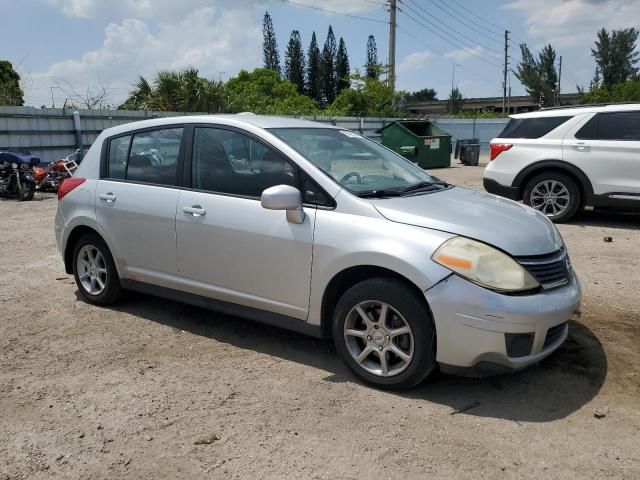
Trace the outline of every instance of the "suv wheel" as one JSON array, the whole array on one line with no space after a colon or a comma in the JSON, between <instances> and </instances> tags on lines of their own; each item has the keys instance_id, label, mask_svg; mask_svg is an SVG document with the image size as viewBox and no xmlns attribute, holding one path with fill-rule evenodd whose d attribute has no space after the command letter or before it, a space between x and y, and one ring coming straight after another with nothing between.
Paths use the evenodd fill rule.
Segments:
<instances>
[{"instance_id":1,"label":"suv wheel","mask_svg":"<svg viewBox=\"0 0 640 480\"><path fill-rule=\"evenodd\" d=\"M336 348L349 368L363 381L373 386L386 389L399 390L410 388L423 381L435 367L435 330L430 313L424 301L420 298L401 281L387 278L374 278L357 284L345 292L336 305L333 321L333 337Z\"/></svg>"},{"instance_id":2,"label":"suv wheel","mask_svg":"<svg viewBox=\"0 0 640 480\"><path fill-rule=\"evenodd\" d=\"M80 238L74 247L73 260L73 270L76 283L82 297L89 303L97 305L108 305L116 302L120 297L122 292L115 264L105 241L96 234L87 234Z\"/></svg>"},{"instance_id":3,"label":"suv wheel","mask_svg":"<svg viewBox=\"0 0 640 480\"><path fill-rule=\"evenodd\" d=\"M524 203L534 208L547 216L551 220L555 222L563 222L567 221L575 215L579 208L582 201L580 191L574 180L568 176L561 173L551 172L547 172L538 175L533 178L526 184L523 194L523 199Z\"/></svg>"}]
</instances>

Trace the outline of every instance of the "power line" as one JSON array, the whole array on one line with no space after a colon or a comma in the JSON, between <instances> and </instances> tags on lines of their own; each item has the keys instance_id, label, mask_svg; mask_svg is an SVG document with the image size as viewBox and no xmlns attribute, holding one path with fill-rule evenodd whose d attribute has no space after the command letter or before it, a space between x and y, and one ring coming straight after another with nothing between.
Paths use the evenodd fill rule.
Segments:
<instances>
[{"instance_id":1,"label":"power line","mask_svg":"<svg viewBox=\"0 0 640 480\"><path fill-rule=\"evenodd\" d=\"M442 40L454 46L459 49L466 51L470 55L478 59L496 67L501 67L496 63L490 61L483 57L478 55L474 49L474 47L469 47L468 45L462 44L463 45L458 44L456 40L448 40L440 34L432 29L428 26L409 15L405 12L401 10L407 17L425 29L438 37ZM409 7L414 13L418 13L410 7ZM490 58L494 58L488 55L486 55ZM446 34L450 36L452 35Z\"/></svg>"},{"instance_id":2,"label":"power line","mask_svg":"<svg viewBox=\"0 0 640 480\"><path fill-rule=\"evenodd\" d=\"M486 38L496 43L501 44L502 42L494 37L488 35L484 32L465 22L459 17L466 18L461 14L452 9L453 14L448 12L442 7L447 5L445 4L441 6L433 1L434 0L429 0L431 3L446 14L452 17L453 19L462 24ZM479 27L483 28L482 26L474 22L473 23ZM452 7L447 6L448 10Z\"/></svg>"},{"instance_id":3,"label":"power line","mask_svg":"<svg viewBox=\"0 0 640 480\"><path fill-rule=\"evenodd\" d=\"M455 0L448 0L455 4L459 7L480 20L496 28L501 32L504 31L504 28L493 23L485 19L474 12L473 12L462 5Z\"/></svg>"},{"instance_id":4,"label":"power line","mask_svg":"<svg viewBox=\"0 0 640 480\"><path fill-rule=\"evenodd\" d=\"M382 20L365 17L360 16L342 12L331 10L300 3L290 0L280 0L283 2L300 6L320 11L327 13L330 13L344 16L358 19L380 23L389 23L385 20Z\"/></svg>"},{"instance_id":5,"label":"power line","mask_svg":"<svg viewBox=\"0 0 640 480\"><path fill-rule=\"evenodd\" d=\"M425 42L420 38L404 28L399 25L396 28L400 31L426 46L428 51L437 55L449 61L453 64L454 62L450 59L441 54L432 51L430 45ZM467 68L460 64L457 64L459 68L464 70L480 79L490 83L492 83L496 81L487 78Z\"/></svg>"}]
</instances>

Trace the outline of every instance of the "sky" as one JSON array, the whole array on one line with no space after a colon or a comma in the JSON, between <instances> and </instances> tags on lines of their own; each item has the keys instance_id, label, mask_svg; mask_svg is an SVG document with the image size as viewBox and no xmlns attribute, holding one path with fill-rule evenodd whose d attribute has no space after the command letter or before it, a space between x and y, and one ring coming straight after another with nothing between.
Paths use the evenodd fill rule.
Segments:
<instances>
[{"instance_id":1,"label":"sky","mask_svg":"<svg viewBox=\"0 0 640 480\"><path fill-rule=\"evenodd\" d=\"M262 65L262 19L266 10L272 16L283 65L285 47L292 29L300 30L305 51L315 30L321 49L331 24L337 38L344 37L352 70L364 68L367 37L371 34L376 37L379 59L385 63L388 55L389 15L382 0L0 0L3 23L0 33L0 58L12 61L21 73L26 105L61 106L71 91L80 92L106 90L109 103L116 105L124 100L133 82L141 75L151 79L157 70L196 67L204 77L227 80L243 69L251 70ZM401 0L399 4L396 60L398 89L411 91L433 87L441 98L447 98L453 81L465 97L501 96L504 40L504 29L510 30L509 62L512 67L519 61L519 43L526 42L534 52L549 42L563 58L561 90L566 93L576 91L576 84L588 86L596 65L589 53L599 28L616 29L640 25L640 0ZM524 89L511 73L509 79L512 95L524 95Z\"/></svg>"}]
</instances>

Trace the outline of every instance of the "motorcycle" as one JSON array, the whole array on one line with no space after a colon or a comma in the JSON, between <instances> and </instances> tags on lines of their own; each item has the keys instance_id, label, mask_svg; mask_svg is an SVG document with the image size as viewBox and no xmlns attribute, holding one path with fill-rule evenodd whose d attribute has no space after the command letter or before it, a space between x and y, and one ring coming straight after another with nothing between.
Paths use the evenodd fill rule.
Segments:
<instances>
[{"instance_id":1,"label":"motorcycle","mask_svg":"<svg viewBox=\"0 0 640 480\"><path fill-rule=\"evenodd\" d=\"M32 173L33 167L39 163L39 159L27 153L23 153L10 151L0 151L0 195L11 196L17 196L18 201L27 201L33 199L36 187L36 183Z\"/></svg>"},{"instance_id":2,"label":"motorcycle","mask_svg":"<svg viewBox=\"0 0 640 480\"><path fill-rule=\"evenodd\" d=\"M36 184L36 189L43 191L52 191L56 192L64 179L71 177L78 167L76 160L79 156L79 149L75 152L62 159L51 162L46 168L35 166L33 168L33 174Z\"/></svg>"}]
</instances>

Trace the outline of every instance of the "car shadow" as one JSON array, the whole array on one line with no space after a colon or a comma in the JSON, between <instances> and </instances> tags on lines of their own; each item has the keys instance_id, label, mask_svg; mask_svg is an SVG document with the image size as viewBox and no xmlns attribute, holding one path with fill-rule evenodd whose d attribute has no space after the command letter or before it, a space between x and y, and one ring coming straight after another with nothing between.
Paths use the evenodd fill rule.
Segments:
<instances>
[{"instance_id":1,"label":"car shadow","mask_svg":"<svg viewBox=\"0 0 640 480\"><path fill-rule=\"evenodd\" d=\"M409 391L390 393L399 396L449 406L452 414L462 414L498 418L515 421L547 422L566 417L593 399L604 383L607 373L607 359L601 343L592 331L582 323L571 321L569 327L569 338L556 352L536 366L515 373L483 378L454 377L435 372L424 383ZM259 352L326 371L325 382L358 382L338 357L331 341L316 339L285 330L187 305L142 294L129 292L125 301L111 308L154 322L241 348Z\"/></svg>"},{"instance_id":2,"label":"car shadow","mask_svg":"<svg viewBox=\"0 0 640 480\"><path fill-rule=\"evenodd\" d=\"M589 226L593 226L624 229L636 229L640 228L640 212L623 212L604 210L593 210L589 211L585 211L569 222L572 225L576 225L584 227Z\"/></svg>"}]
</instances>

